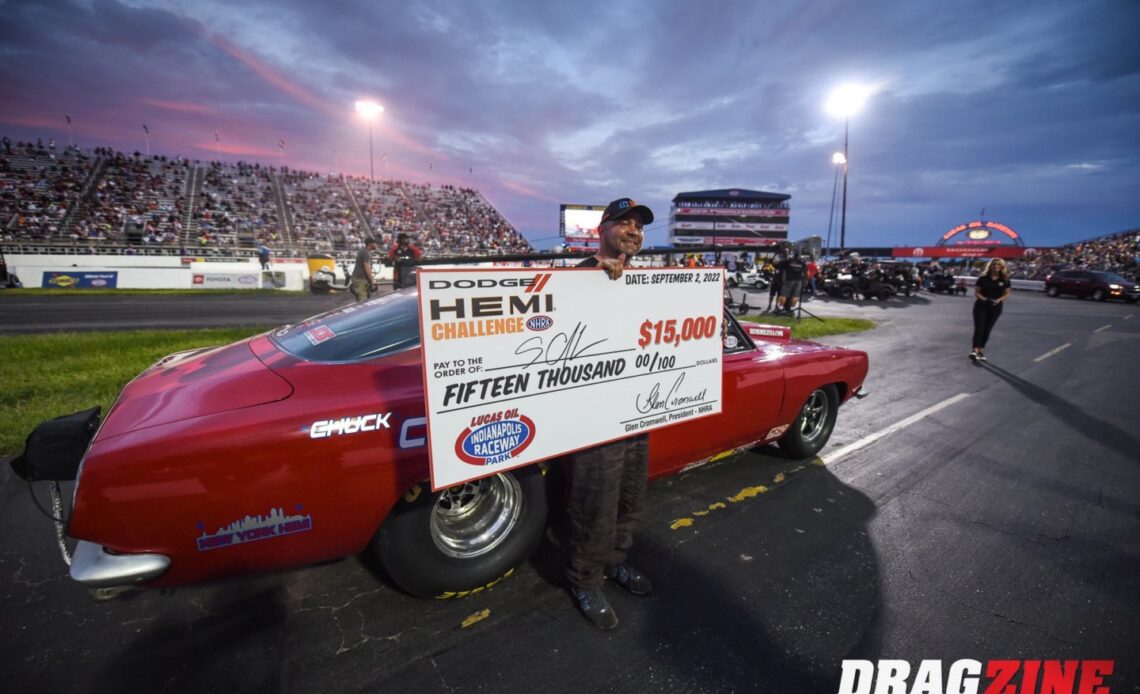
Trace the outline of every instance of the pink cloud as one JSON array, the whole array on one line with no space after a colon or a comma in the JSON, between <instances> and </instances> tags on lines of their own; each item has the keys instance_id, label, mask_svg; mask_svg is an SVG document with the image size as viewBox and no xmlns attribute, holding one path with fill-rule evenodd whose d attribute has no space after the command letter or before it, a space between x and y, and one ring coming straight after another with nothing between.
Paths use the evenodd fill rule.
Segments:
<instances>
[{"instance_id":1,"label":"pink cloud","mask_svg":"<svg viewBox=\"0 0 1140 694\"><path fill-rule=\"evenodd\" d=\"M215 114L217 110L209 106L198 104L168 100L145 98L141 100L144 104L167 110L184 113L199 114Z\"/></svg>"}]
</instances>

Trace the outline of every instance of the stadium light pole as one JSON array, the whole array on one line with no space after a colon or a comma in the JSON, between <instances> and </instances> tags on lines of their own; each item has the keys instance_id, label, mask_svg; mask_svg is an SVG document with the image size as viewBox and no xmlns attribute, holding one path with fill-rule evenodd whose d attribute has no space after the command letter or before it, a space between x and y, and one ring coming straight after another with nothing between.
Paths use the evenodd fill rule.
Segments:
<instances>
[{"instance_id":1,"label":"stadium light pole","mask_svg":"<svg viewBox=\"0 0 1140 694\"><path fill-rule=\"evenodd\" d=\"M355 111L368 121L369 129L370 176L370 184L374 182L373 138L373 125L379 115L384 109L381 105L371 100L359 100L355 102Z\"/></svg>"},{"instance_id":2,"label":"stadium light pole","mask_svg":"<svg viewBox=\"0 0 1140 694\"><path fill-rule=\"evenodd\" d=\"M844 162L844 180L841 213L840 246L840 253L845 249L845 223L847 200L848 165L849 123L850 117L862 109L872 90L864 86L851 84L842 86L833 91L827 103L827 109L831 114L844 119L845 128L843 158Z\"/></svg>"},{"instance_id":3,"label":"stadium light pole","mask_svg":"<svg viewBox=\"0 0 1140 694\"><path fill-rule=\"evenodd\" d=\"M842 165L846 171L846 156L841 152L834 152L832 159L832 163L836 166L833 187L833 196L829 212L829 223L827 237L827 252L830 256L831 246L831 239L838 185L839 166Z\"/></svg>"}]
</instances>

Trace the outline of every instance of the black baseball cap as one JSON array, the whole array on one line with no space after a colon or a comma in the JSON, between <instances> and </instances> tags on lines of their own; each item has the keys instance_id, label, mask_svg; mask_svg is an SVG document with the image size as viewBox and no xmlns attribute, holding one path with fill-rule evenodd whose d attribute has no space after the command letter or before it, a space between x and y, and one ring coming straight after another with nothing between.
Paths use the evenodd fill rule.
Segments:
<instances>
[{"instance_id":1,"label":"black baseball cap","mask_svg":"<svg viewBox=\"0 0 1140 694\"><path fill-rule=\"evenodd\" d=\"M601 222L619 219L633 212L637 213L642 217L643 224L647 225L653 222L654 216L651 210L646 206L637 204L636 201L631 198L626 197L615 200L608 204L601 218Z\"/></svg>"}]
</instances>

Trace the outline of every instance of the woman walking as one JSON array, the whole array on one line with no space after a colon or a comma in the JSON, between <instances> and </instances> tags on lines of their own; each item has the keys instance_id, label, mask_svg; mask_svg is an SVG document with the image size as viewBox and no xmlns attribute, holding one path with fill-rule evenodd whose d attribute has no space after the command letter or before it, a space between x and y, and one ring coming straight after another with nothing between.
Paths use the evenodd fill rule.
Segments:
<instances>
[{"instance_id":1,"label":"woman walking","mask_svg":"<svg viewBox=\"0 0 1140 694\"><path fill-rule=\"evenodd\" d=\"M1001 315L1003 302L1009 297L1011 289L1009 274L1004 261L999 258L994 258L989 263L984 274L977 281L975 287L976 300L973 309L974 332L971 352L969 356L971 360L985 362L984 350L993 327Z\"/></svg>"}]
</instances>

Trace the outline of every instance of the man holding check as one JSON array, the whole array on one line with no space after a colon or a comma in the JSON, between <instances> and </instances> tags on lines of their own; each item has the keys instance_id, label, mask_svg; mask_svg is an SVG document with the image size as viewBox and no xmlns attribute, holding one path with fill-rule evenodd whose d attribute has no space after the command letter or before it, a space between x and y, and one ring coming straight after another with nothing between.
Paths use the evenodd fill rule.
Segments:
<instances>
[{"instance_id":1,"label":"man holding check","mask_svg":"<svg viewBox=\"0 0 1140 694\"><path fill-rule=\"evenodd\" d=\"M609 630L618 626L618 620L603 591L603 582L608 578L632 594L645 595L652 590L651 582L624 561L642 515L642 500L647 483L648 465L648 434L641 434L600 445L577 453L572 461L569 500L570 531L567 576L571 592L584 616L599 629ZM620 278L624 268L641 249L644 238L644 227L654 220L653 211L629 198L621 198L610 203L604 211L599 228L600 245L597 254L579 263L579 267L601 267L612 281Z\"/></svg>"}]
</instances>

